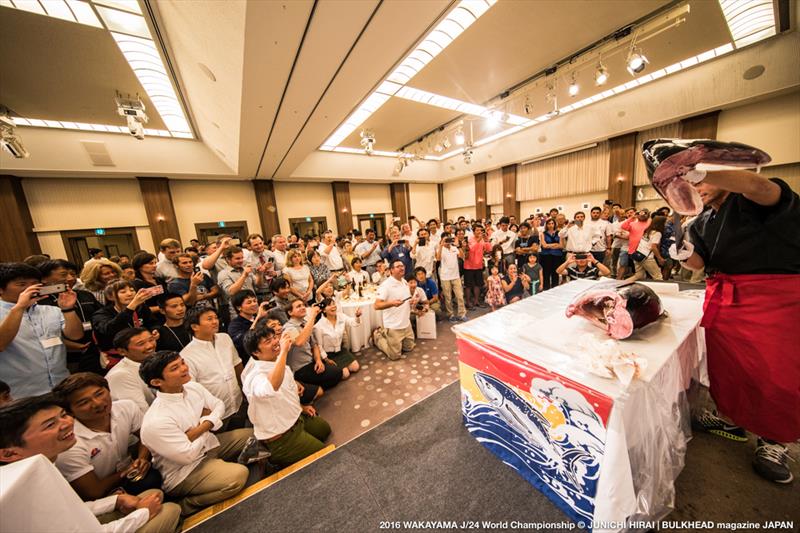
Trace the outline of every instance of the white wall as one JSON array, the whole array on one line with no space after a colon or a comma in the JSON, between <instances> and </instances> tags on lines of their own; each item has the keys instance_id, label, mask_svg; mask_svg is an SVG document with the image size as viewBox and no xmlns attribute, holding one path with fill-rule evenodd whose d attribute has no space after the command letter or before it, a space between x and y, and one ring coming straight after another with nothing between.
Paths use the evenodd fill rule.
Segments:
<instances>
[{"instance_id":1,"label":"white wall","mask_svg":"<svg viewBox=\"0 0 800 533\"><path fill-rule=\"evenodd\" d=\"M767 152L772 158L771 165L781 165L800 161L800 90L785 95L722 111L719 116L717 138L726 141L737 141L757 147Z\"/></svg>"},{"instance_id":2,"label":"white wall","mask_svg":"<svg viewBox=\"0 0 800 533\"><path fill-rule=\"evenodd\" d=\"M475 198L475 191L474 176L470 175L456 180L449 181L444 183L443 196L444 208L448 210L461 207L472 206L474 212Z\"/></svg>"},{"instance_id":3,"label":"white wall","mask_svg":"<svg viewBox=\"0 0 800 533\"><path fill-rule=\"evenodd\" d=\"M384 213L392 213L391 203L390 186L386 184L349 183L351 209L352 215L358 215Z\"/></svg>"},{"instance_id":4,"label":"white wall","mask_svg":"<svg viewBox=\"0 0 800 533\"><path fill-rule=\"evenodd\" d=\"M446 219L454 221L460 216L464 216L468 220L474 219L476 211L474 206L469 207L465 207L448 209L446 211Z\"/></svg>"},{"instance_id":5,"label":"white wall","mask_svg":"<svg viewBox=\"0 0 800 533\"><path fill-rule=\"evenodd\" d=\"M281 232L287 235L290 231L289 218L318 217L326 217L328 228L337 233L336 219L331 184L327 183L320 183L277 181L274 184L276 205L278 210Z\"/></svg>"},{"instance_id":6,"label":"white wall","mask_svg":"<svg viewBox=\"0 0 800 533\"><path fill-rule=\"evenodd\" d=\"M437 184L421 184L409 183L409 190L410 212L415 216L423 223L433 218L439 218L439 207L438 188Z\"/></svg>"},{"instance_id":7,"label":"white wall","mask_svg":"<svg viewBox=\"0 0 800 533\"><path fill-rule=\"evenodd\" d=\"M607 197L607 192L603 192L583 194L574 196L560 197L520 202L520 215L523 220L531 214L535 214L536 207L541 208L543 213L547 213L552 207L563 206L563 213L571 220L576 211L585 211L588 217L588 210L595 206L602 206ZM590 208L586 209L582 205L587 202Z\"/></svg>"},{"instance_id":8,"label":"white wall","mask_svg":"<svg viewBox=\"0 0 800 533\"><path fill-rule=\"evenodd\" d=\"M170 180L169 184L181 241L187 247L189 240L196 237L195 223L212 223L220 221L246 221L250 233L262 233L252 182L246 181Z\"/></svg>"}]
</instances>

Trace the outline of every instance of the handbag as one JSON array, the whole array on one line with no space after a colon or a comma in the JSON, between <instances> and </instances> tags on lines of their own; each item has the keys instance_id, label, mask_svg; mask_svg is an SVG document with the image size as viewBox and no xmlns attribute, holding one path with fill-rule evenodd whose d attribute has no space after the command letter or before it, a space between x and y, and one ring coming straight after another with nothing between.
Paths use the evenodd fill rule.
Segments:
<instances>
[{"instance_id":1,"label":"handbag","mask_svg":"<svg viewBox=\"0 0 800 533\"><path fill-rule=\"evenodd\" d=\"M643 235L639 242L636 250L630 257L636 262L641 262L645 260L649 257L652 252L649 239Z\"/></svg>"}]
</instances>

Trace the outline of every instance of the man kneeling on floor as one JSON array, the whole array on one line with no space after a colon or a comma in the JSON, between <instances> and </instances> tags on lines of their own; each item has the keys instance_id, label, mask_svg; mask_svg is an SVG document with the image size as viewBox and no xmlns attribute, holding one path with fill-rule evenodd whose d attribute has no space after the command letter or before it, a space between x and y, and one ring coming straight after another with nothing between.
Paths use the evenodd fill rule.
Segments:
<instances>
[{"instance_id":1,"label":"man kneeling on floor","mask_svg":"<svg viewBox=\"0 0 800 533\"><path fill-rule=\"evenodd\" d=\"M57 399L50 394L22 399L3 406L0 410L0 463L11 463L41 454L52 462L62 453L75 446L74 419L59 404ZM128 494L116 494L84 503L103 525L104 532L125 533L135 531L139 533L158 533L175 532L180 519L180 509L173 503L162 503L163 492L153 488L136 496ZM69 521L69 517L52 516L52 531L59 531L59 520ZM10 523L20 523L11 511L4 509L4 513L11 513ZM53 488L55 497L59 497L58 488ZM24 510L16 510L20 514L24 514Z\"/></svg>"},{"instance_id":2,"label":"man kneeling on floor","mask_svg":"<svg viewBox=\"0 0 800 533\"><path fill-rule=\"evenodd\" d=\"M245 348L252 358L242 373L243 391L249 402L248 415L254 426L254 434L267 448L271 454L270 462L281 467L294 463L322 449L331 431L329 424L316 414L316 410L311 405L301 405L297 387L292 370L287 367L287 358L292 346L292 340L287 334L279 338L271 328L258 326L246 334L244 342Z\"/></svg>"},{"instance_id":3,"label":"man kneeling on floor","mask_svg":"<svg viewBox=\"0 0 800 533\"><path fill-rule=\"evenodd\" d=\"M241 491L249 477L247 466L227 461L237 459L253 433L252 429L239 429L215 435L211 431L221 429L225 405L200 384L190 380L189 368L177 352L159 351L142 362L139 371L142 379L159 392L143 419L141 431L141 441L152 453L155 466L163 475L163 488L172 497L178 499L183 515L192 514L209 505L225 500Z\"/></svg>"}]
</instances>

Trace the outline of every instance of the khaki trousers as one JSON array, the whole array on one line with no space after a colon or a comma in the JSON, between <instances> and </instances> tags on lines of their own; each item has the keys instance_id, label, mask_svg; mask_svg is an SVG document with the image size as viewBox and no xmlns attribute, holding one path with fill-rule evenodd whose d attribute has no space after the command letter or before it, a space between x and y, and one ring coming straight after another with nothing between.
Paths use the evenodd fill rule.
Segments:
<instances>
[{"instance_id":1,"label":"khaki trousers","mask_svg":"<svg viewBox=\"0 0 800 533\"><path fill-rule=\"evenodd\" d=\"M441 282L442 289L441 291L444 295L444 302L445 310L450 317L456 316L458 317L462 317L466 315L466 311L464 301L464 292L462 282L460 278L444 281ZM454 292L457 305L457 309L454 309L452 301L453 297Z\"/></svg>"},{"instance_id":2,"label":"khaki trousers","mask_svg":"<svg viewBox=\"0 0 800 533\"><path fill-rule=\"evenodd\" d=\"M395 360L400 359L402 352L412 351L415 347L414 334L410 325L403 329L391 329L381 328L375 331L374 341L377 348L387 355L388 359Z\"/></svg>"},{"instance_id":3,"label":"khaki trousers","mask_svg":"<svg viewBox=\"0 0 800 533\"><path fill-rule=\"evenodd\" d=\"M235 461L247 442L248 438L253 436L253 428L244 428L215 435L220 442L220 446L209 451L207 455L189 475L177 486L169 492L170 497L181 498L179 503L183 515L192 514L212 504L220 502L233 496L243 489L247 480L249 471L246 466L231 461Z\"/></svg>"},{"instance_id":4,"label":"khaki trousers","mask_svg":"<svg viewBox=\"0 0 800 533\"><path fill-rule=\"evenodd\" d=\"M173 533L177 530L181 515L181 507L174 503L163 503L161 511L144 525L135 531L138 533ZM101 523L105 524L120 519L125 515L117 510L96 517ZM137 495L141 499L152 494L159 494L163 500L163 492L157 489L149 489Z\"/></svg>"},{"instance_id":5,"label":"khaki trousers","mask_svg":"<svg viewBox=\"0 0 800 533\"><path fill-rule=\"evenodd\" d=\"M638 262L634 261L635 269L635 274L627 279L630 280L643 280L647 278L646 273L650 275L653 280L661 280L663 279L660 267L653 256L649 255L644 261Z\"/></svg>"}]
</instances>

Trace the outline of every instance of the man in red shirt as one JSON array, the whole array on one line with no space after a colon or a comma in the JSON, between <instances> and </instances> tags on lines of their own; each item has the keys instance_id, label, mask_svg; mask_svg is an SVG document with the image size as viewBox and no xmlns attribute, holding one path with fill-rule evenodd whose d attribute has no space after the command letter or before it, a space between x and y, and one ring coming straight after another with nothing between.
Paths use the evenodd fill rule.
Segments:
<instances>
[{"instance_id":1,"label":"man in red shirt","mask_svg":"<svg viewBox=\"0 0 800 533\"><path fill-rule=\"evenodd\" d=\"M484 284L483 274L484 266L483 258L485 253L490 253L492 248L488 238L485 234L483 226L476 223L473 227L473 236L468 239L468 253L464 260L464 279L466 290L465 300L467 308L470 309L476 306L486 307L486 303L481 301L480 294Z\"/></svg>"},{"instance_id":2,"label":"man in red shirt","mask_svg":"<svg viewBox=\"0 0 800 533\"><path fill-rule=\"evenodd\" d=\"M644 232L649 226L651 222L649 209L641 209L637 211L635 216L628 219L621 224L621 229L629 232L628 249L629 255L631 255L636 251L640 241Z\"/></svg>"}]
</instances>

